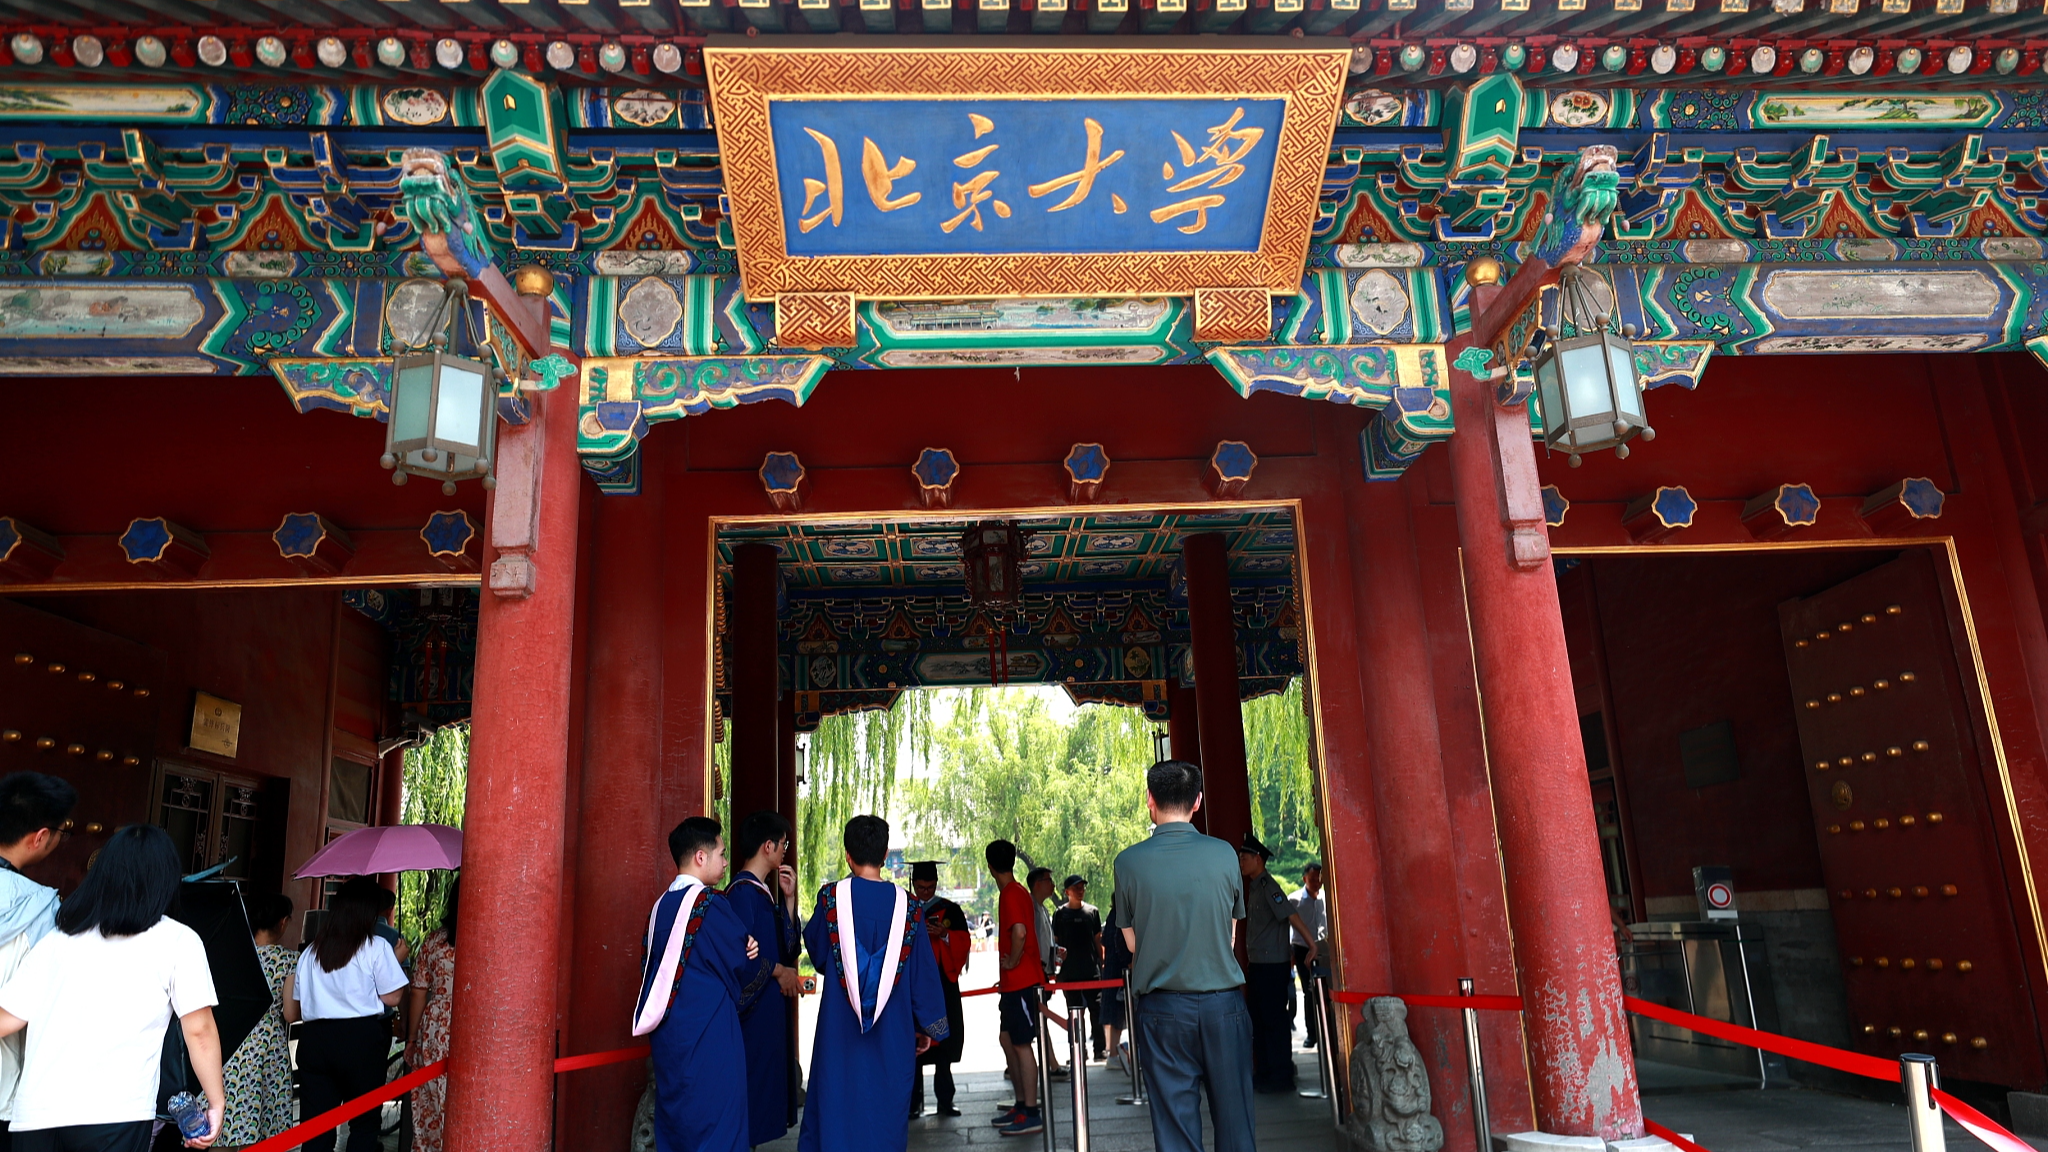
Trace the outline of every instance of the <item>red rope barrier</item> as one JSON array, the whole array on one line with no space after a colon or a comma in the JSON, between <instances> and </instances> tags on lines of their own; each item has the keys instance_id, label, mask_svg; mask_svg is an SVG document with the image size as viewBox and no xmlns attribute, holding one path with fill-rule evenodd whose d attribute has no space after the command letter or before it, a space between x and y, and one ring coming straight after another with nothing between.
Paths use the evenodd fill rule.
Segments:
<instances>
[{"instance_id":1,"label":"red rope barrier","mask_svg":"<svg viewBox=\"0 0 2048 1152\"><path fill-rule=\"evenodd\" d=\"M441 1060L412 1072L371 1092L298 1124L277 1135L245 1148L242 1152L280 1152L297 1147L313 1137L323 1134L436 1078L446 1071L446 1060ZM555 1073L576 1071L646 1057L650 1050L647 1045L630 1048L561 1058L554 1062Z\"/></svg>"},{"instance_id":2,"label":"red rope barrier","mask_svg":"<svg viewBox=\"0 0 2048 1152\"><path fill-rule=\"evenodd\" d=\"M1935 1102L1954 1120L1982 1142L1999 1152L2030 1152L2032 1147L1968 1104L1937 1088L1934 1093Z\"/></svg>"},{"instance_id":3,"label":"red rope barrier","mask_svg":"<svg viewBox=\"0 0 2048 1152\"><path fill-rule=\"evenodd\" d=\"M1634 997L1624 997L1624 1006L1632 1013L1725 1040L1856 1075L1894 1083L1900 1082L1900 1069L1896 1062L1770 1033L1673 1009ZM1997 1152L2030 1152L2032 1147L1965 1102L1936 1089L1935 1102L1952 1119ZM1392 995L1411 1006L1519 1010L1523 1007L1520 997L1495 995L1453 996L1377 993L1332 992L1333 1001L1358 1005L1383 995ZM1672 1142L1684 1152L1707 1152L1702 1147L1646 1119L1645 1130Z\"/></svg>"},{"instance_id":4,"label":"red rope barrier","mask_svg":"<svg viewBox=\"0 0 2048 1152\"><path fill-rule=\"evenodd\" d=\"M1632 1012L1711 1036L1872 1079L1894 1083L1900 1082L1901 1075L1898 1063L1705 1018L1627 996L1623 1003ZM2032 1147L1965 1102L1945 1092L1936 1089L1934 1100L1950 1118L1997 1152L2025 1152Z\"/></svg>"},{"instance_id":5,"label":"red rope barrier","mask_svg":"<svg viewBox=\"0 0 2048 1152\"><path fill-rule=\"evenodd\" d=\"M1707 1150L1665 1126L1645 1118L1644 1127L1647 1134L1660 1137L1673 1144L1684 1152L1707 1152Z\"/></svg>"},{"instance_id":6,"label":"red rope barrier","mask_svg":"<svg viewBox=\"0 0 2048 1152\"><path fill-rule=\"evenodd\" d=\"M1631 1012L1722 1039L1842 1071L1875 1079L1897 1082L1900 1075L1898 1063L1702 1017L1632 997L1624 997L1624 1005Z\"/></svg>"},{"instance_id":7,"label":"red rope barrier","mask_svg":"<svg viewBox=\"0 0 2048 1152\"><path fill-rule=\"evenodd\" d=\"M441 1075L447 1066L445 1060L435 1062L387 1084L377 1090L327 1111L247 1148L243 1152L280 1152L297 1147L312 1137L325 1133Z\"/></svg>"},{"instance_id":8,"label":"red rope barrier","mask_svg":"<svg viewBox=\"0 0 2048 1152\"><path fill-rule=\"evenodd\" d=\"M1070 992L1100 989L1120 988L1124 985L1122 980L1100 980L1092 981L1061 983L1048 983L1038 986L1050 991ZM960 995L964 998L1001 993L1005 990L999 986L963 991Z\"/></svg>"}]
</instances>

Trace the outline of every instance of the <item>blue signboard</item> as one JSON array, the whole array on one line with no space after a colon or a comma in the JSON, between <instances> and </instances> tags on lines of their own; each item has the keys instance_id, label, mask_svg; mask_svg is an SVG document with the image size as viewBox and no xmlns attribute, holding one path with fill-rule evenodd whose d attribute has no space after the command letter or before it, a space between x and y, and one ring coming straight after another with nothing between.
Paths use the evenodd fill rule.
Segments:
<instances>
[{"instance_id":1,"label":"blue signboard","mask_svg":"<svg viewBox=\"0 0 2048 1152\"><path fill-rule=\"evenodd\" d=\"M1286 102L1279 98L855 99L771 98L768 109L788 257L982 254L1178 252L1256 252L1260 250Z\"/></svg>"}]
</instances>

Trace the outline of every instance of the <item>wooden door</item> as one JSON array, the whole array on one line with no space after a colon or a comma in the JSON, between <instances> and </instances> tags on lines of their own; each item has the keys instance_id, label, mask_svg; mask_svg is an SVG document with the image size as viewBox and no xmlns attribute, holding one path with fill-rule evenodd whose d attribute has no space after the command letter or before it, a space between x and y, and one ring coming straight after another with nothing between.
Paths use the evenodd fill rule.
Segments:
<instances>
[{"instance_id":1,"label":"wooden door","mask_svg":"<svg viewBox=\"0 0 2048 1152\"><path fill-rule=\"evenodd\" d=\"M1985 781L1998 779L1989 749L1980 748L1970 712L1975 677L1965 680L1933 559L1926 549L1908 549L1900 558L1811 597L1781 604L1780 617L1813 817L1841 955L1851 1022L1864 1050L1880 1057L1921 1051L1936 1055L1945 1077L2024 1087L2043 1081L2043 1058L2007 876L1998 848L2001 832Z\"/></svg>"}]
</instances>

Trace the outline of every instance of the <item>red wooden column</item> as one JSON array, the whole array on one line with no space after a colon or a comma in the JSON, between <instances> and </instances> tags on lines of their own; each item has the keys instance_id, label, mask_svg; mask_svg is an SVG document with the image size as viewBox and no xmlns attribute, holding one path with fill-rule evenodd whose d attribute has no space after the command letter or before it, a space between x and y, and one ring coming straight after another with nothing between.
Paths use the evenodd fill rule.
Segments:
<instances>
[{"instance_id":1,"label":"red wooden column","mask_svg":"<svg viewBox=\"0 0 2048 1152\"><path fill-rule=\"evenodd\" d=\"M796 693L792 691L783 695L777 707L777 802L774 808L795 829L797 813L797 758ZM795 859L792 854L789 861L793 864Z\"/></svg>"},{"instance_id":2,"label":"red wooden column","mask_svg":"<svg viewBox=\"0 0 2048 1152\"><path fill-rule=\"evenodd\" d=\"M1387 932L1393 992L1454 995L1459 977L1469 975L1459 929L1463 921L1452 862L1456 852L1439 739L1425 605L1409 511L1407 483L1366 482L1360 463L1344 480L1354 570L1367 577L1353 582L1366 732L1371 753L1370 783L1378 816L1378 839L1385 889L1401 894L1399 913L1388 917ZM1456 1009L1411 1009L1410 1028L1425 1059L1439 1116L1470 1116L1462 1021ZM1446 1150L1459 1152L1475 1147L1470 1124L1445 1124Z\"/></svg>"},{"instance_id":3,"label":"red wooden column","mask_svg":"<svg viewBox=\"0 0 2048 1152\"><path fill-rule=\"evenodd\" d=\"M1642 1114L1609 919L1606 891L1554 574L1539 525L1523 536L1524 564L1513 563L1508 509L1541 508L1526 408L1502 408L1494 400L1494 385L1460 368L1449 372L1457 429L1448 447L1511 932L1520 981L1537 1123L1548 1134L1616 1139L1642 1135ZM1491 283L1472 285L1471 314L1479 317L1502 291ZM1450 341L1446 353L1453 359L1474 341L1469 332Z\"/></svg>"},{"instance_id":4,"label":"red wooden column","mask_svg":"<svg viewBox=\"0 0 2048 1152\"><path fill-rule=\"evenodd\" d=\"M499 440L499 485L491 500L488 579L479 614L464 856L464 896L460 933L466 972L454 995L446 1137L452 1152L536 1152L551 1147L564 832L581 472L575 456L576 395L565 390L536 398L539 411L529 425L504 430Z\"/></svg>"},{"instance_id":5,"label":"red wooden column","mask_svg":"<svg viewBox=\"0 0 2048 1152\"><path fill-rule=\"evenodd\" d=\"M735 824L757 810L779 810L778 795L781 713L788 709L778 698L776 587L778 553L770 544L745 544L734 549L732 608L727 636L727 653L732 673L731 816Z\"/></svg>"},{"instance_id":6,"label":"red wooden column","mask_svg":"<svg viewBox=\"0 0 2048 1152\"><path fill-rule=\"evenodd\" d=\"M1201 766L1199 707L1194 689L1173 679L1168 685L1169 716L1168 721L1169 755L1173 758ZM1196 828L1207 831L1208 810L1206 805L1193 816Z\"/></svg>"},{"instance_id":7,"label":"red wooden column","mask_svg":"<svg viewBox=\"0 0 2048 1152\"><path fill-rule=\"evenodd\" d=\"M642 959L639 944L650 906L674 875L662 820L660 777L663 678L662 474L650 468L639 495L598 498L587 634L584 753L573 816L582 852L574 878L571 984L564 1050L570 1054L606 1051L631 1045L630 1020ZM642 1061L580 1071L560 1081L562 1148L624 1147L628 1142L634 1109L647 1076Z\"/></svg>"},{"instance_id":8,"label":"red wooden column","mask_svg":"<svg viewBox=\"0 0 2048 1152\"><path fill-rule=\"evenodd\" d=\"M1176 681L1169 681L1167 690L1169 706L1168 730L1170 754L1173 758L1201 765L1200 726L1198 706L1194 690Z\"/></svg>"},{"instance_id":9,"label":"red wooden column","mask_svg":"<svg viewBox=\"0 0 2048 1152\"><path fill-rule=\"evenodd\" d=\"M1204 784L1208 834L1237 845L1251 828L1251 811L1237 663L1238 652L1229 589L1227 541L1221 533L1203 533L1184 537L1183 548L1188 584L1191 643Z\"/></svg>"}]
</instances>

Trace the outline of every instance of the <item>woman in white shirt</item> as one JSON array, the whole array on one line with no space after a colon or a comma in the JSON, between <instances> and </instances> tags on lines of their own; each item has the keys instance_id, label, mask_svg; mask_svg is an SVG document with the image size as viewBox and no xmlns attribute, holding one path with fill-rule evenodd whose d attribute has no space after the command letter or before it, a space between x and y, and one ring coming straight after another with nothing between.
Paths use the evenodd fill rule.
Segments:
<instances>
[{"instance_id":1,"label":"woman in white shirt","mask_svg":"<svg viewBox=\"0 0 2048 1152\"><path fill-rule=\"evenodd\" d=\"M397 1004L409 982L389 944L372 933L380 909L362 894L361 885L345 884L323 918L312 944L303 952L285 990L285 1018L302 1022L298 1044L302 1115L310 1118L384 1085L392 1036L384 1020L384 1008ZM373 1109L351 1122L347 1152L378 1152L380 1111ZM304 1143L306 1152L333 1152L336 1136L331 1130Z\"/></svg>"},{"instance_id":2,"label":"woman in white shirt","mask_svg":"<svg viewBox=\"0 0 2048 1152\"><path fill-rule=\"evenodd\" d=\"M147 1152L157 1111L160 1067L165 1032L174 1014L179 1020L189 1057L208 1102L209 1135L184 1141L188 1147L209 1147L219 1135L224 1107L221 1046L212 1011L216 996L203 944L195 931L165 916L177 892L181 873L178 853L167 833L153 826L130 825L114 832L78 889L61 903L56 931L42 938L0 993L0 1036L27 1028L24 1064L10 1129L14 1152Z\"/></svg>"}]
</instances>

